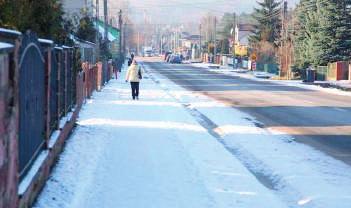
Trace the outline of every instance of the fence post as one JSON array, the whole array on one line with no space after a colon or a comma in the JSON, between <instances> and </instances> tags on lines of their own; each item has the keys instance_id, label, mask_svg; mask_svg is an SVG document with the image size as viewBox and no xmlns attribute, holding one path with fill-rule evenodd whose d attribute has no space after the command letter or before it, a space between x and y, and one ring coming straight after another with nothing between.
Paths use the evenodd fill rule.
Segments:
<instances>
[{"instance_id":1,"label":"fence post","mask_svg":"<svg viewBox=\"0 0 351 208\"><path fill-rule=\"evenodd\" d=\"M45 113L46 117L45 124L45 133L46 131L45 140L45 148L49 147L48 146L48 141L50 137L51 132L50 127L51 114L50 107L51 90L50 89L51 83L50 74L51 76L52 59L52 55L51 50L52 52L53 41L49 40L39 39L39 41L41 45L44 50L45 66L45 91L46 97L45 102Z\"/></svg>"},{"instance_id":2,"label":"fence post","mask_svg":"<svg viewBox=\"0 0 351 208\"><path fill-rule=\"evenodd\" d=\"M102 62L99 62L95 65L97 66L96 75L97 73L96 82L96 87L97 91L100 91L102 87L104 81L103 74L104 74L103 71L103 66Z\"/></svg>"},{"instance_id":3,"label":"fence post","mask_svg":"<svg viewBox=\"0 0 351 208\"><path fill-rule=\"evenodd\" d=\"M0 206L7 207L16 207L17 187L17 165L16 161L17 155L17 149L14 136L17 135L17 130L15 126L14 118L15 114L10 108L11 108L9 101L13 98L14 94L11 93L9 80L10 68L10 53L14 53L14 45L0 42Z\"/></svg>"},{"instance_id":4,"label":"fence post","mask_svg":"<svg viewBox=\"0 0 351 208\"><path fill-rule=\"evenodd\" d=\"M21 33L16 31L8 30L0 28L0 42L2 42L2 52L3 56L0 61L4 64L0 64L0 88L0 92L4 93L0 99L3 103L0 106L0 158L3 158L0 162L0 203L5 207L14 208L18 206L18 185L19 181L18 172L18 125L19 117L18 76L19 72L18 63L18 52L20 44ZM6 47L4 43L11 44L13 47Z\"/></svg>"}]
</instances>

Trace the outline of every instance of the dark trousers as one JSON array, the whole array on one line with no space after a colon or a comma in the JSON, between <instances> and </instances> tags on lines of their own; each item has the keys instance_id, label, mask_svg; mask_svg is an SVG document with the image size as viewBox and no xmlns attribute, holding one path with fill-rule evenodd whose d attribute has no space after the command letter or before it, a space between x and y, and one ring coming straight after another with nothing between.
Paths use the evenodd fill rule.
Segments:
<instances>
[{"instance_id":1,"label":"dark trousers","mask_svg":"<svg viewBox=\"0 0 351 208\"><path fill-rule=\"evenodd\" d=\"M139 82L131 82L132 95L133 99L134 99L139 96Z\"/></svg>"}]
</instances>

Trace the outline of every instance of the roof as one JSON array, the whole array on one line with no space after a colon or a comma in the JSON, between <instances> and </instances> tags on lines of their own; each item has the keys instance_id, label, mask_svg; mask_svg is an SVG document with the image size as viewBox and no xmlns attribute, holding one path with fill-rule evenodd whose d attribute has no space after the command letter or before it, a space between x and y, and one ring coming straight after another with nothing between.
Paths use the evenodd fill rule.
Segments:
<instances>
[{"instance_id":1,"label":"roof","mask_svg":"<svg viewBox=\"0 0 351 208\"><path fill-rule=\"evenodd\" d=\"M238 39L241 46L242 45L249 45L249 38L252 34L252 32L250 31L239 31Z\"/></svg>"},{"instance_id":2,"label":"roof","mask_svg":"<svg viewBox=\"0 0 351 208\"><path fill-rule=\"evenodd\" d=\"M200 39L200 35L189 35L184 38L182 39L189 40L199 40Z\"/></svg>"},{"instance_id":3,"label":"roof","mask_svg":"<svg viewBox=\"0 0 351 208\"><path fill-rule=\"evenodd\" d=\"M255 25L251 24L238 24L239 31L248 31L252 32L256 30Z\"/></svg>"},{"instance_id":4,"label":"roof","mask_svg":"<svg viewBox=\"0 0 351 208\"><path fill-rule=\"evenodd\" d=\"M108 29L108 40L112 42L113 41L117 39L119 39L120 34L120 30L117 28L110 26L112 25L107 25ZM99 20L97 20L98 27L99 31L103 38L105 34L105 28L104 30L105 25L103 21Z\"/></svg>"}]
</instances>

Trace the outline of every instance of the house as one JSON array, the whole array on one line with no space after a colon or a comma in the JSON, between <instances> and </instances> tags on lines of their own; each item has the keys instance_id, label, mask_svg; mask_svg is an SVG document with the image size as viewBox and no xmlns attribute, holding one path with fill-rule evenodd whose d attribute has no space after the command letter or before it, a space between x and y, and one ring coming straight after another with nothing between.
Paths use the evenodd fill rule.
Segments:
<instances>
[{"instance_id":1,"label":"house","mask_svg":"<svg viewBox=\"0 0 351 208\"><path fill-rule=\"evenodd\" d=\"M255 30L255 29L254 25L250 24L237 24L235 28L235 51L236 55L242 56L246 56L248 55L249 39L250 35L252 35Z\"/></svg>"},{"instance_id":2,"label":"house","mask_svg":"<svg viewBox=\"0 0 351 208\"><path fill-rule=\"evenodd\" d=\"M200 35L195 35L187 34L187 36L182 37L181 41L181 45L183 50L183 55L186 57L193 59L195 59L195 57L199 56L199 49L200 39Z\"/></svg>"},{"instance_id":3,"label":"house","mask_svg":"<svg viewBox=\"0 0 351 208\"><path fill-rule=\"evenodd\" d=\"M254 25L250 24L237 24L235 28L235 43L242 46L248 46L249 44L249 36L252 35L255 30L255 29Z\"/></svg>"}]
</instances>

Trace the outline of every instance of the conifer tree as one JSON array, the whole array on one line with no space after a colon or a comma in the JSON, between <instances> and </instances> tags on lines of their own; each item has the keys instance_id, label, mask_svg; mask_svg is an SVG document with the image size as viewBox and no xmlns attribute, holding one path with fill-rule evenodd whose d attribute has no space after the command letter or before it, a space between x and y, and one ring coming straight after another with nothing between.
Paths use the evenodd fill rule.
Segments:
<instances>
[{"instance_id":1,"label":"conifer tree","mask_svg":"<svg viewBox=\"0 0 351 208\"><path fill-rule=\"evenodd\" d=\"M1 10L0 19L1 25L9 28L18 30L22 32L27 30L31 30L37 33L39 37L57 40L61 34L63 27L63 11L62 6L60 0L3 0L0 2Z\"/></svg>"},{"instance_id":2,"label":"conifer tree","mask_svg":"<svg viewBox=\"0 0 351 208\"><path fill-rule=\"evenodd\" d=\"M87 14L83 14L83 17L80 19L78 29L76 35L80 39L92 42L96 42L96 30L94 26L94 24L91 18Z\"/></svg>"},{"instance_id":3,"label":"conifer tree","mask_svg":"<svg viewBox=\"0 0 351 208\"><path fill-rule=\"evenodd\" d=\"M301 0L296 12L298 21L297 26L295 29L295 58L297 66L304 67L311 65L317 66L320 65L326 65L331 62L349 60L351 55L351 10L350 12L351 0Z\"/></svg>"},{"instance_id":4,"label":"conifer tree","mask_svg":"<svg viewBox=\"0 0 351 208\"><path fill-rule=\"evenodd\" d=\"M342 61L349 61L351 54L351 10L350 12L351 0L331 0L327 1L323 0L318 0L319 11L321 15L320 34L320 38L321 42L320 48L322 56L320 57L324 60L319 61L324 64L331 62Z\"/></svg>"},{"instance_id":5,"label":"conifer tree","mask_svg":"<svg viewBox=\"0 0 351 208\"><path fill-rule=\"evenodd\" d=\"M317 0L302 0L296 9L297 23L295 30L295 59L297 66L302 67L306 67L314 63L318 62L318 58L316 61L313 57L317 57L319 55L313 55L318 52L317 45L319 42L318 37L319 39L319 24L320 26L319 20L320 18L317 11Z\"/></svg>"},{"instance_id":6,"label":"conifer tree","mask_svg":"<svg viewBox=\"0 0 351 208\"><path fill-rule=\"evenodd\" d=\"M258 2L259 6L259 8L255 8L254 17L257 22L255 35L251 36L251 41L255 42L266 41L276 46L278 45L278 42L280 38L281 24L280 15L281 17L281 2L277 0L263 0L262 2Z\"/></svg>"}]
</instances>

